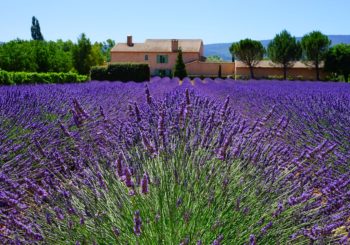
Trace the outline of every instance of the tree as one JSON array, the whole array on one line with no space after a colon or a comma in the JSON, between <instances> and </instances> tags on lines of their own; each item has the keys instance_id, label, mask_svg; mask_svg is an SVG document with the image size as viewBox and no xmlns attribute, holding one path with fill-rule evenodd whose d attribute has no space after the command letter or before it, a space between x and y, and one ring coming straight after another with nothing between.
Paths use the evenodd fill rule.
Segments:
<instances>
[{"instance_id":1,"label":"tree","mask_svg":"<svg viewBox=\"0 0 350 245\"><path fill-rule=\"evenodd\" d=\"M0 46L0 69L8 71L36 71L37 67L35 55L35 50L32 45L31 42L18 39L5 43Z\"/></svg>"},{"instance_id":2,"label":"tree","mask_svg":"<svg viewBox=\"0 0 350 245\"><path fill-rule=\"evenodd\" d=\"M222 68L220 63L218 70L218 78L221 78L222 76Z\"/></svg>"},{"instance_id":3,"label":"tree","mask_svg":"<svg viewBox=\"0 0 350 245\"><path fill-rule=\"evenodd\" d=\"M349 78L350 70L350 45L348 44L339 44L334 46L333 46L326 55L325 62L325 70L327 71L336 73L338 75L343 75L346 82L348 82Z\"/></svg>"},{"instance_id":4,"label":"tree","mask_svg":"<svg viewBox=\"0 0 350 245\"><path fill-rule=\"evenodd\" d=\"M319 67L320 63L324 60L327 53L331 44L331 42L326 35L325 35L318 31L314 31L302 37L301 44L304 59L307 61L312 62L316 70L316 80L320 80L319 71Z\"/></svg>"},{"instance_id":5,"label":"tree","mask_svg":"<svg viewBox=\"0 0 350 245\"><path fill-rule=\"evenodd\" d=\"M222 62L223 60L220 56L216 55L212 55L214 56L208 56L206 59L206 61L211 62Z\"/></svg>"},{"instance_id":6,"label":"tree","mask_svg":"<svg viewBox=\"0 0 350 245\"><path fill-rule=\"evenodd\" d=\"M250 78L254 80L254 76L253 69L263 58L265 51L265 50L261 42L249 39L243 39L245 40L240 40L240 41L231 45L230 50L236 59L240 60L248 66L250 71Z\"/></svg>"},{"instance_id":7,"label":"tree","mask_svg":"<svg viewBox=\"0 0 350 245\"><path fill-rule=\"evenodd\" d=\"M48 72L50 69L50 62L49 64L50 55L52 55L53 54L49 52L48 44L44 41L32 40L31 43L31 47L32 47L34 51L35 59L37 66L37 72Z\"/></svg>"},{"instance_id":8,"label":"tree","mask_svg":"<svg viewBox=\"0 0 350 245\"><path fill-rule=\"evenodd\" d=\"M102 51L103 45L102 43L95 42L92 46L90 57L90 66L92 66L103 65L105 58Z\"/></svg>"},{"instance_id":9,"label":"tree","mask_svg":"<svg viewBox=\"0 0 350 245\"><path fill-rule=\"evenodd\" d=\"M41 33L39 21L37 20L35 16L33 16L32 19L31 33L33 40L44 40L42 33Z\"/></svg>"},{"instance_id":10,"label":"tree","mask_svg":"<svg viewBox=\"0 0 350 245\"><path fill-rule=\"evenodd\" d=\"M234 62L235 62L235 58L233 49L233 45L232 44L229 48L229 50L231 54L231 61Z\"/></svg>"},{"instance_id":11,"label":"tree","mask_svg":"<svg viewBox=\"0 0 350 245\"><path fill-rule=\"evenodd\" d=\"M276 35L273 40L269 43L267 51L268 56L272 62L276 63L282 66L283 70L284 80L288 79L287 78L287 69L293 66L295 62L301 58L301 47L299 42L297 42L296 38L291 36L289 32L284 29L281 33Z\"/></svg>"},{"instance_id":12,"label":"tree","mask_svg":"<svg viewBox=\"0 0 350 245\"><path fill-rule=\"evenodd\" d=\"M185 70L185 65L183 61L182 54L182 50L180 49L179 48L176 63L174 69L174 77L177 77L181 79L185 78L187 75L186 68Z\"/></svg>"},{"instance_id":13,"label":"tree","mask_svg":"<svg viewBox=\"0 0 350 245\"><path fill-rule=\"evenodd\" d=\"M73 49L73 61L75 69L81 74L89 74L92 61L91 63L91 56L92 46L90 41L83 32L78 39L78 42Z\"/></svg>"},{"instance_id":14,"label":"tree","mask_svg":"<svg viewBox=\"0 0 350 245\"><path fill-rule=\"evenodd\" d=\"M111 54L110 53L111 49L115 46L115 41L111 39L107 39L105 43L104 41L102 44L102 52L106 62L110 62L111 58Z\"/></svg>"}]
</instances>

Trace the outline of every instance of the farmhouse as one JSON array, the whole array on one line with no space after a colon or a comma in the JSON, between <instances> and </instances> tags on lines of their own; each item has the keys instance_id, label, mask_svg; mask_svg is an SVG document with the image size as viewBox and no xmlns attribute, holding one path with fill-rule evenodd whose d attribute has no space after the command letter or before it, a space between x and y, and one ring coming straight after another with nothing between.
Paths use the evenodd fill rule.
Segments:
<instances>
[{"instance_id":1,"label":"farmhouse","mask_svg":"<svg viewBox=\"0 0 350 245\"><path fill-rule=\"evenodd\" d=\"M237 78L245 78L249 77L249 68L243 63L238 61L234 62L207 62L203 54L204 50L202 39L148 39L143 43L134 43L131 35L127 37L127 43L118 43L111 49L111 63L124 62L146 63L150 66L151 75L170 76L175 65L178 51L181 47L183 54L183 60L185 64L188 75L195 76L217 76L220 68L222 77L231 76ZM254 74L256 78L283 77L283 69L270 61L261 61L254 70ZM294 66L288 69L288 76L295 79L301 79L314 80L315 76L315 69L301 62L296 62ZM326 76L322 70L320 74L322 79Z\"/></svg>"},{"instance_id":2,"label":"farmhouse","mask_svg":"<svg viewBox=\"0 0 350 245\"><path fill-rule=\"evenodd\" d=\"M111 51L111 62L129 62L148 63L151 71L151 75L163 75L170 76L176 61L178 49L181 48L183 53L183 59L185 63L187 63L203 59L203 42L199 39L184 39L180 40L174 39L148 39L143 43L133 43L132 36L127 36L127 43L118 43Z\"/></svg>"}]
</instances>

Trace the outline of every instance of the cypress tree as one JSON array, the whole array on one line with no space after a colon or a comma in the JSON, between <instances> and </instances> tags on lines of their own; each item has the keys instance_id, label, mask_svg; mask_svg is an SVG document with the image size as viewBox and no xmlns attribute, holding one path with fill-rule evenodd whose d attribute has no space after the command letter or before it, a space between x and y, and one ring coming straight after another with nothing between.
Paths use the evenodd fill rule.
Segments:
<instances>
[{"instance_id":1,"label":"cypress tree","mask_svg":"<svg viewBox=\"0 0 350 245\"><path fill-rule=\"evenodd\" d=\"M186 68L185 70L185 65L183 61L182 54L182 50L180 49L179 48L176 63L174 69L174 77L177 77L181 79L185 78L187 75Z\"/></svg>"},{"instance_id":2,"label":"cypress tree","mask_svg":"<svg viewBox=\"0 0 350 245\"><path fill-rule=\"evenodd\" d=\"M32 19L31 33L33 40L44 40L42 33L41 33L39 21L37 20L35 16L33 16Z\"/></svg>"}]
</instances>

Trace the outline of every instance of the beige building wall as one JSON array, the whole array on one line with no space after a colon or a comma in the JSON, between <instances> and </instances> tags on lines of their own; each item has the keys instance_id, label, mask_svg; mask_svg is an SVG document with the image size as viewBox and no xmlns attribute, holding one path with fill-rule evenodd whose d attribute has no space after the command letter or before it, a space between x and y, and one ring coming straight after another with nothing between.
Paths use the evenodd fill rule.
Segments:
<instances>
[{"instance_id":1,"label":"beige building wall","mask_svg":"<svg viewBox=\"0 0 350 245\"><path fill-rule=\"evenodd\" d=\"M289 68L287 71L287 77L290 77L297 80L316 80L316 73L315 69L310 67L311 68ZM283 78L283 69L281 68L276 67L266 68L261 67L258 67L254 68L254 77L257 78L266 78L276 76L274 77L279 77ZM236 74L237 78L242 77L250 77L250 71L248 67L237 67L235 73L236 71L235 76ZM327 74L321 68L320 73L320 79L323 80L326 78Z\"/></svg>"},{"instance_id":2,"label":"beige building wall","mask_svg":"<svg viewBox=\"0 0 350 245\"><path fill-rule=\"evenodd\" d=\"M208 62L204 62L197 61L186 64L186 70L189 75L198 75L198 76L202 75L213 76L217 76L218 74L220 64L221 66L221 73L223 77L226 76L234 75L235 64L231 62L224 63Z\"/></svg>"},{"instance_id":3,"label":"beige building wall","mask_svg":"<svg viewBox=\"0 0 350 245\"><path fill-rule=\"evenodd\" d=\"M148 52L111 52L111 63L122 62L146 63L150 66L150 70L151 74L155 74L156 70L160 69L164 69L173 70L176 62L177 56L177 52L166 52L162 53ZM200 53L194 53L187 52L183 54L183 59L184 63L191 62L200 59ZM168 63L157 63L157 55L168 55ZM146 55L148 56L148 60L144 60Z\"/></svg>"}]
</instances>

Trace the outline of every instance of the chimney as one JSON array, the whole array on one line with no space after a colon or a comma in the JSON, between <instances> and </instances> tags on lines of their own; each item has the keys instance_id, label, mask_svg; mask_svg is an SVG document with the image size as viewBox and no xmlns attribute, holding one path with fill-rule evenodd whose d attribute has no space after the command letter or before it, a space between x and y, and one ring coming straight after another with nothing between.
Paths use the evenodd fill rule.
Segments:
<instances>
[{"instance_id":1,"label":"chimney","mask_svg":"<svg viewBox=\"0 0 350 245\"><path fill-rule=\"evenodd\" d=\"M171 51L173 52L177 52L178 50L178 40L176 39L172 39L171 42Z\"/></svg>"},{"instance_id":2,"label":"chimney","mask_svg":"<svg viewBox=\"0 0 350 245\"><path fill-rule=\"evenodd\" d=\"M132 41L132 37L133 36L129 35L127 37L127 46L132 47L134 45Z\"/></svg>"}]
</instances>

